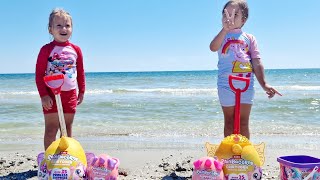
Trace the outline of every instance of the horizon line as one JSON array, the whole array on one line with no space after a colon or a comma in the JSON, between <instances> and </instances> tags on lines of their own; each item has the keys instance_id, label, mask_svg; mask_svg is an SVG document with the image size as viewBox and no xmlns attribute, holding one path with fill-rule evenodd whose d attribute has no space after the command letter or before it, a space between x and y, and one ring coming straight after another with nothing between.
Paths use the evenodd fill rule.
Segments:
<instances>
[{"instance_id":1,"label":"horizon line","mask_svg":"<svg viewBox=\"0 0 320 180\"><path fill-rule=\"evenodd\" d=\"M103 71L88 71L84 73L143 73L160 72L184 72L201 71L218 71L218 69L210 69L206 70L204 69L202 70L155 70L147 71L149 70L143 71ZM320 69L320 68L268 68L264 70L291 70L308 69ZM10 73L0 73L0 75L17 74L36 74L33 72L14 72Z\"/></svg>"}]
</instances>

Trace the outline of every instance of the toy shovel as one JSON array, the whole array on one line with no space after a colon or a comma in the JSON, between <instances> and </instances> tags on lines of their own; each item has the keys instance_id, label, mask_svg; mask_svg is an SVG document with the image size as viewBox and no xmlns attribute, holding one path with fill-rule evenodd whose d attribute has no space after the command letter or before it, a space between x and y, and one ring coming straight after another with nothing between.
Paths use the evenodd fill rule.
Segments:
<instances>
[{"instance_id":1,"label":"toy shovel","mask_svg":"<svg viewBox=\"0 0 320 180\"><path fill-rule=\"evenodd\" d=\"M59 121L60 125L60 129L62 136L68 137L67 136L66 126L65 122L62 105L60 94L61 90L61 86L63 85L64 81L64 76L63 74L60 74L56 75L44 76L44 81L46 84L52 91L54 93L57 106Z\"/></svg>"},{"instance_id":2,"label":"toy shovel","mask_svg":"<svg viewBox=\"0 0 320 180\"><path fill-rule=\"evenodd\" d=\"M250 83L250 79L248 78L241 77L235 76L230 75L229 78L229 85L231 89L235 92L235 108L234 127L234 131L233 133L237 135L238 134L240 134L240 107L241 97L241 93L246 91L248 88ZM235 88L233 84L233 80L236 80L245 82L245 86L243 89L237 88Z\"/></svg>"}]
</instances>

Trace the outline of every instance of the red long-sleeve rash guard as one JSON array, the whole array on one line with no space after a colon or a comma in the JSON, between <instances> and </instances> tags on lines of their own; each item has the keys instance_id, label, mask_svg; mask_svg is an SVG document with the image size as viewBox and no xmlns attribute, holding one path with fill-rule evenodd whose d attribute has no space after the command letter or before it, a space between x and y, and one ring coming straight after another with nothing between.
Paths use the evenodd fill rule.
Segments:
<instances>
[{"instance_id":1,"label":"red long-sleeve rash guard","mask_svg":"<svg viewBox=\"0 0 320 180\"><path fill-rule=\"evenodd\" d=\"M80 47L73 44L68 41L63 43L55 42L57 41L52 41L52 42L43 46L40 51L38 55L36 66L35 79L38 90L40 97L48 95L50 90L47 87L43 79L44 75L60 74L64 74L64 83L61 88L61 91L67 91L75 89L78 85L79 93L85 93L85 76L83 62L83 58L82 53Z\"/></svg>"}]
</instances>

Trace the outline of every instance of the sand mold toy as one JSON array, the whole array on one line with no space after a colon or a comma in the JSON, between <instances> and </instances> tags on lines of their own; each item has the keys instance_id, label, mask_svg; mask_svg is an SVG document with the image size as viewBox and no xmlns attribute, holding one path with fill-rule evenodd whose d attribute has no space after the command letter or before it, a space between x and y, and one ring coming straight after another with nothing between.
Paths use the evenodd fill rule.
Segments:
<instances>
[{"instance_id":1,"label":"sand mold toy","mask_svg":"<svg viewBox=\"0 0 320 180\"><path fill-rule=\"evenodd\" d=\"M223 163L219 161L215 156L215 158L209 157L203 157L199 159L195 161L194 161L193 165L194 165L192 177L192 180L223 180L224 178L223 169L222 171Z\"/></svg>"},{"instance_id":2,"label":"sand mold toy","mask_svg":"<svg viewBox=\"0 0 320 180\"><path fill-rule=\"evenodd\" d=\"M116 180L118 177L118 168L120 163L119 159L112 157L106 154L101 154L98 156L96 156L94 155L89 158L88 156L87 173L87 175L89 180L97 180L95 179L104 180Z\"/></svg>"}]
</instances>

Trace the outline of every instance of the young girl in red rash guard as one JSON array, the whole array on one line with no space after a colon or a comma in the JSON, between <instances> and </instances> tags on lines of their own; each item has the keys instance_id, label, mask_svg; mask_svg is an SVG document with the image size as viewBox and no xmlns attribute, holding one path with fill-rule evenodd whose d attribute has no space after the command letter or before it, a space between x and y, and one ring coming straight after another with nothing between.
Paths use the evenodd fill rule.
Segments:
<instances>
[{"instance_id":1,"label":"young girl in red rash guard","mask_svg":"<svg viewBox=\"0 0 320 180\"><path fill-rule=\"evenodd\" d=\"M38 91L41 98L45 122L44 145L45 151L51 143L55 140L59 127L59 122L56 103L55 100L54 95L44 82L43 77L47 75L60 74L64 74L64 83L61 88L61 98L68 136L72 137L72 125L76 110L77 105L81 104L84 98L85 86L85 78L82 53L80 48L68 41L72 34L72 18L69 13L62 9L54 9L49 16L48 32L53 36L53 41L43 46L38 55L36 66L35 78Z\"/></svg>"}]
</instances>

